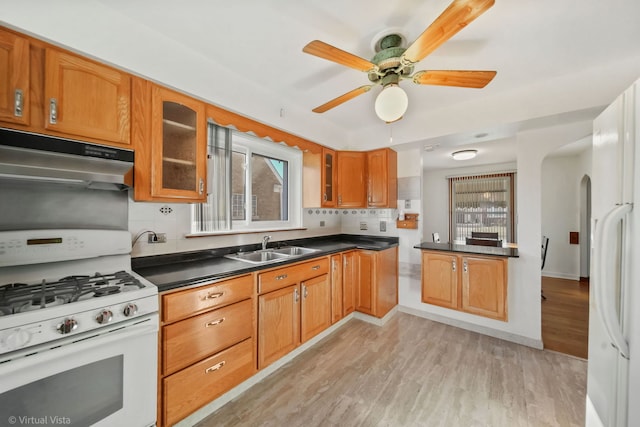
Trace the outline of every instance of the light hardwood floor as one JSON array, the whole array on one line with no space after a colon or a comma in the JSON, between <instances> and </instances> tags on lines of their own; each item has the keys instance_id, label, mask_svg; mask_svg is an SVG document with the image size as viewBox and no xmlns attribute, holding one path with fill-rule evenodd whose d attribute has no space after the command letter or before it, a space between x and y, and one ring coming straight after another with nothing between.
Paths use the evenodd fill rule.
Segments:
<instances>
[{"instance_id":1,"label":"light hardwood floor","mask_svg":"<svg viewBox=\"0 0 640 427\"><path fill-rule=\"evenodd\" d=\"M534 349L445 325L404 313L398 313L385 325L380 327L355 319L201 422L198 427L229 426L455 426L536 426L582 426L584 422L587 365L585 361L557 353Z\"/></svg>"},{"instance_id":2,"label":"light hardwood floor","mask_svg":"<svg viewBox=\"0 0 640 427\"><path fill-rule=\"evenodd\" d=\"M546 277L542 277L542 287L546 300L542 300L542 337L545 349L552 350L586 359L588 354L589 293L589 287L588 282L582 282L571 280Z\"/></svg>"}]
</instances>

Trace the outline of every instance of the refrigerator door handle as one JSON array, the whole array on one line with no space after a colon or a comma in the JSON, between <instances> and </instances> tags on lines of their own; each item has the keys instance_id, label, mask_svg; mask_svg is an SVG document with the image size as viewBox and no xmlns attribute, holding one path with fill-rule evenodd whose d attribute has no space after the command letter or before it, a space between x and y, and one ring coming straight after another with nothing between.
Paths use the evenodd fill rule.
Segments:
<instances>
[{"instance_id":1,"label":"refrigerator door handle","mask_svg":"<svg viewBox=\"0 0 640 427\"><path fill-rule=\"evenodd\" d=\"M615 299L613 294L614 286L604 286L607 278L612 276L614 264L611 259L614 249L612 245L615 243L616 234L616 228L619 221L633 209L632 204L623 204L615 207L604 216L600 222L600 227L596 227L594 239L594 257L596 261L596 281L595 286L596 306L612 343L618 350L623 357L629 359L629 349L628 344L623 336L617 313Z\"/></svg>"}]
</instances>

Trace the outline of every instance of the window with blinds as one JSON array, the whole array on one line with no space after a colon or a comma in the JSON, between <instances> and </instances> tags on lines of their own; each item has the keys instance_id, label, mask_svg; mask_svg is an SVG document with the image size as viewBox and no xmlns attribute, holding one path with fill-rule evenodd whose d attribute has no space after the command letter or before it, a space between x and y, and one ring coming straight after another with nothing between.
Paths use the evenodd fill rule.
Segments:
<instances>
[{"instance_id":1,"label":"window with blinds","mask_svg":"<svg viewBox=\"0 0 640 427\"><path fill-rule=\"evenodd\" d=\"M466 238L477 237L479 233L497 233L497 238L505 242L516 242L514 222L515 214L515 173L500 173L494 174L469 176L449 177L450 210L450 241L463 243ZM481 237L487 236L480 234Z\"/></svg>"}]
</instances>

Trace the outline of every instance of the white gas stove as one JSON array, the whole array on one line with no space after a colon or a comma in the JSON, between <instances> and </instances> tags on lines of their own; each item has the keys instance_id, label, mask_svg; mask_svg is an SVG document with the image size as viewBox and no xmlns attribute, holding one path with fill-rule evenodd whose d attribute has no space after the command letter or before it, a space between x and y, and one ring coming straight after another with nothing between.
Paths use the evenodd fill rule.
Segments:
<instances>
[{"instance_id":1,"label":"white gas stove","mask_svg":"<svg viewBox=\"0 0 640 427\"><path fill-rule=\"evenodd\" d=\"M33 346L138 318L158 311L157 288L131 270L129 253L131 248L130 235L127 231L103 230L30 230L0 232L0 355Z\"/></svg>"}]
</instances>

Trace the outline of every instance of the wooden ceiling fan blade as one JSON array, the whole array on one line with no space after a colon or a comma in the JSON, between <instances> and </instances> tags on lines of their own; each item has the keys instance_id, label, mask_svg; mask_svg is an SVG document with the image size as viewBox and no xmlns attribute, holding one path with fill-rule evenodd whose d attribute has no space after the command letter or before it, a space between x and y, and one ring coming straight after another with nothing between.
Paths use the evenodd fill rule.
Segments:
<instances>
[{"instance_id":1,"label":"wooden ceiling fan blade","mask_svg":"<svg viewBox=\"0 0 640 427\"><path fill-rule=\"evenodd\" d=\"M349 67L361 71L369 71L376 68L376 65L367 60L342 50L319 40L314 40L306 45L303 49L303 52Z\"/></svg>"},{"instance_id":2,"label":"wooden ceiling fan blade","mask_svg":"<svg viewBox=\"0 0 640 427\"><path fill-rule=\"evenodd\" d=\"M449 86L473 88L483 88L494 78L497 73L496 71L472 71L450 70L425 70L416 72L413 77L414 83L426 85L432 85Z\"/></svg>"},{"instance_id":3,"label":"wooden ceiling fan blade","mask_svg":"<svg viewBox=\"0 0 640 427\"><path fill-rule=\"evenodd\" d=\"M313 109L312 111L316 113L323 113L335 107L360 95L369 91L374 85L365 85L344 94L324 104Z\"/></svg>"},{"instance_id":4,"label":"wooden ceiling fan blade","mask_svg":"<svg viewBox=\"0 0 640 427\"><path fill-rule=\"evenodd\" d=\"M415 63L419 62L463 28L487 10L494 4L495 0L454 0L449 6L411 45L404 53L403 58L410 63Z\"/></svg>"}]
</instances>

